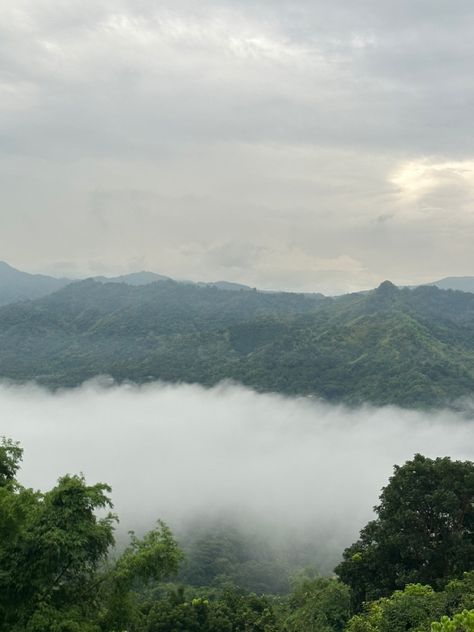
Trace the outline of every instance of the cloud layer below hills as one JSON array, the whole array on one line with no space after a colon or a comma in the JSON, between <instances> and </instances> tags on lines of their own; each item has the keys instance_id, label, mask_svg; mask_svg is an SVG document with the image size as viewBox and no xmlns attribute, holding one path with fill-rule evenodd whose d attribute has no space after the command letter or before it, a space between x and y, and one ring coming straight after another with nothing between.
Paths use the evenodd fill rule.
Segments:
<instances>
[{"instance_id":1,"label":"cloud layer below hills","mask_svg":"<svg viewBox=\"0 0 474 632\"><path fill-rule=\"evenodd\" d=\"M36 387L0 387L1 433L21 442L25 452L20 478L25 485L48 489L61 474L83 472L89 482L105 481L112 485L115 508L121 519L121 529L148 527L159 517L177 528L197 517L235 516L237 521L254 521L274 530L311 533L339 551L351 542L370 517L381 487L387 482L394 464L400 464L419 452L431 457L448 455L460 459L474 459L474 421L451 412L428 414L387 407L382 409L365 407L354 410L323 404L310 399L292 399L269 394L260 394L231 384L209 389L193 386L150 385L145 387L105 385L97 380L77 389L51 393Z\"/></svg>"}]
</instances>

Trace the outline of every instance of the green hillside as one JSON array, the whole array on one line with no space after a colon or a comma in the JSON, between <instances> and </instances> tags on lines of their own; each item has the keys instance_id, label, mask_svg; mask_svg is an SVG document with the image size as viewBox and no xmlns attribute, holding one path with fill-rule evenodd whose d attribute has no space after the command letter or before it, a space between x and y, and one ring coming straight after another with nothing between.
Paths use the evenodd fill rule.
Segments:
<instances>
[{"instance_id":1,"label":"green hillside","mask_svg":"<svg viewBox=\"0 0 474 632\"><path fill-rule=\"evenodd\" d=\"M72 284L53 294L38 300L6 306L0 309L0 375L15 380L35 380L50 386L74 385L99 374L108 374L117 379L144 382L158 379L212 385L224 379L232 379L257 389L312 396L351 403L368 402L412 406L437 406L472 393L474 389L474 294L423 286L416 289L398 289L387 281L371 292L332 298L315 295L250 291L232 291L165 281L142 286L89 281Z\"/></svg>"}]
</instances>

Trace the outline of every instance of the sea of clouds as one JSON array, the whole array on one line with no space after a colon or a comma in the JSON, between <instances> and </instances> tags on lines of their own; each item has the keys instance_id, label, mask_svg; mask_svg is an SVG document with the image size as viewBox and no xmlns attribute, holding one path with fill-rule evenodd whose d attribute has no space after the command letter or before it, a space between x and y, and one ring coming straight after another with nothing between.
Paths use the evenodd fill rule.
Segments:
<instances>
[{"instance_id":1,"label":"sea of clouds","mask_svg":"<svg viewBox=\"0 0 474 632\"><path fill-rule=\"evenodd\" d=\"M433 457L448 455L458 459L474 459L474 422L466 415L449 411L430 413L404 410L393 407L376 408L367 406L354 409L321 403L309 398L291 398L259 393L230 383L209 389L194 385L117 385L100 379L74 389L51 392L36 386L0 385L0 433L20 442L24 450L24 460L19 477L24 485L46 490L64 473L83 473L89 483L101 481L111 484L114 509L120 516L120 529L144 529L160 517L177 529L201 516L234 516L241 524L260 523L275 532L282 529L290 533L309 532L325 546L340 551L355 539L361 527L370 519L381 488L392 474L394 464L401 464L418 452Z\"/></svg>"}]
</instances>

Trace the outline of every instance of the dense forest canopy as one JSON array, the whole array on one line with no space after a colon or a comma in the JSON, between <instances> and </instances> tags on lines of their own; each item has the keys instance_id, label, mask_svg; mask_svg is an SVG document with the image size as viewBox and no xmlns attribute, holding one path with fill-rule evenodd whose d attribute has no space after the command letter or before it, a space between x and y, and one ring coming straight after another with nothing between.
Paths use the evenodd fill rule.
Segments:
<instances>
[{"instance_id":1,"label":"dense forest canopy","mask_svg":"<svg viewBox=\"0 0 474 632\"><path fill-rule=\"evenodd\" d=\"M376 518L361 531L361 539L346 551L334 577L322 577L309 568L294 572L278 593L265 585L252 591L245 586L246 577L218 572L238 563L243 551L230 527L218 533L211 528L196 539L185 555L167 525L159 520L155 528L140 537L131 532L129 545L113 551L115 516L111 511L110 487L103 483L89 485L83 476L64 475L50 491L42 492L23 487L16 478L22 457L20 445L3 438L0 448L0 628L4 632L197 632L248 631L265 632L426 632L433 630L472 630L474 607L474 575L471 571L474 543L472 531L474 463L440 459L432 460L419 455L396 470L381 495ZM262 558L252 556L263 577L285 570L274 562L270 572Z\"/></svg>"},{"instance_id":2,"label":"dense forest canopy","mask_svg":"<svg viewBox=\"0 0 474 632\"><path fill-rule=\"evenodd\" d=\"M44 298L0 307L0 377L18 381L34 380L52 387L76 385L99 374L107 374L119 381L129 380L141 383L156 380L213 385L224 379L234 380L259 390L311 396L354 404L365 402L420 407L452 405L460 398L472 394L474 384L474 294L428 287L398 289L387 281L371 292L329 298L317 295L228 290L164 281L138 286L89 280L72 284Z\"/></svg>"}]
</instances>

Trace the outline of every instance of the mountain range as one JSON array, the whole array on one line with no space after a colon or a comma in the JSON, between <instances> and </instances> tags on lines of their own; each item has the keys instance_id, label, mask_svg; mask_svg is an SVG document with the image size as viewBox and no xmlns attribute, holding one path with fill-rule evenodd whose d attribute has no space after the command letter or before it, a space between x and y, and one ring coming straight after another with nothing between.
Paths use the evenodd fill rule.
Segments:
<instances>
[{"instance_id":1,"label":"mountain range","mask_svg":"<svg viewBox=\"0 0 474 632\"><path fill-rule=\"evenodd\" d=\"M30 274L16 269L12 267L5 262L0 262L0 305L26 300L35 299L52 293L71 282L71 279L57 278L40 274Z\"/></svg>"},{"instance_id":2,"label":"mountain range","mask_svg":"<svg viewBox=\"0 0 474 632\"><path fill-rule=\"evenodd\" d=\"M41 274L31 274L14 268L4 261L0 261L0 306L11 303L39 298L52 293L65 286L79 280L63 277L59 278ZM89 277L100 283L122 283L135 286L144 285L160 281L173 280L169 277L149 271L141 271L117 276L99 276ZM467 276L463 277L448 277L426 284L444 289L450 289L468 292L474 292L474 276ZM235 291L248 290L254 289L243 284L223 280L214 282L197 282L198 286L214 286L220 289ZM188 284L192 281L179 281Z\"/></svg>"},{"instance_id":3,"label":"mountain range","mask_svg":"<svg viewBox=\"0 0 474 632\"><path fill-rule=\"evenodd\" d=\"M71 283L77 282L77 279L63 277L59 278L41 274L33 274L21 271L11 266L4 261L0 261L0 306L20 301L36 299L50 294ZM160 281L171 280L170 277L148 271L141 271L113 277L100 276L90 277L101 283L122 283L135 286L148 284ZM222 289L238 291L243 290L250 290L251 288L245 285L224 281L218 281L209 283L197 283L202 286L211 285ZM192 282L183 281L187 284Z\"/></svg>"},{"instance_id":4,"label":"mountain range","mask_svg":"<svg viewBox=\"0 0 474 632\"><path fill-rule=\"evenodd\" d=\"M106 374L119 381L128 380L141 383L157 380L213 385L224 379L234 380L259 390L314 397L353 404L367 402L418 407L455 405L459 398L472 395L474 387L474 293L440 289L434 286L401 289L387 281L373 291L334 297L251 290L231 291L211 285L186 284L169 280L137 285L90 279L69 284L55 292L34 300L14 303L0 307L0 377L22 382L33 380L51 387L73 386L97 375Z\"/></svg>"},{"instance_id":5,"label":"mountain range","mask_svg":"<svg viewBox=\"0 0 474 632\"><path fill-rule=\"evenodd\" d=\"M446 277L430 284L435 286L441 289L450 289L462 291L467 292L474 292L474 276L457 276L455 277Z\"/></svg>"}]
</instances>

